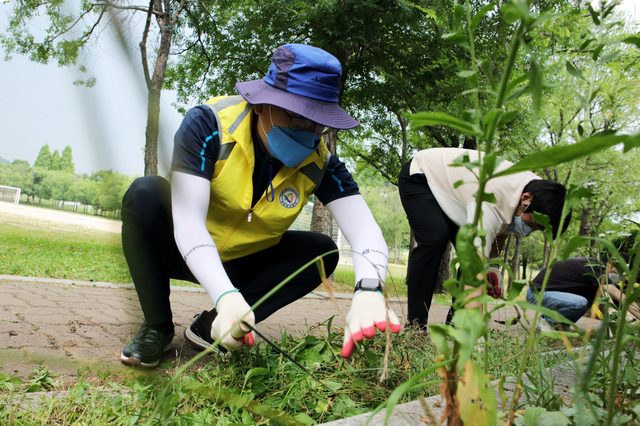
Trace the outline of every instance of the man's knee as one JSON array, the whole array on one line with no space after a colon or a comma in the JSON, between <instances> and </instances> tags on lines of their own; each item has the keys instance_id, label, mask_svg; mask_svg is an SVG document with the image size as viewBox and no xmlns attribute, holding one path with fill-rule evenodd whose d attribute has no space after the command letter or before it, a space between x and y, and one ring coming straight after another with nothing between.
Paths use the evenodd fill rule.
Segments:
<instances>
[{"instance_id":1,"label":"man's knee","mask_svg":"<svg viewBox=\"0 0 640 426\"><path fill-rule=\"evenodd\" d=\"M141 204L151 202L155 202L170 190L170 186L167 180L159 176L146 176L135 179L130 186L123 197L123 205L131 205L132 203Z\"/></svg>"},{"instance_id":2,"label":"man's knee","mask_svg":"<svg viewBox=\"0 0 640 426\"><path fill-rule=\"evenodd\" d=\"M160 218L165 219L168 211L170 214L170 185L167 180L159 176L146 176L134 180L123 197L122 210L122 216L123 224L134 220L139 226L156 224Z\"/></svg>"},{"instance_id":3,"label":"man's knee","mask_svg":"<svg viewBox=\"0 0 640 426\"><path fill-rule=\"evenodd\" d=\"M581 296L577 296L573 301L573 305L576 310L585 309L589 306L588 300Z\"/></svg>"},{"instance_id":4,"label":"man's knee","mask_svg":"<svg viewBox=\"0 0 640 426\"><path fill-rule=\"evenodd\" d=\"M339 261L339 252L337 251L338 247L331 237L323 234L319 234L318 239L316 243L319 250L323 255L323 260L325 272L327 276L331 275L335 270Z\"/></svg>"},{"instance_id":5,"label":"man's knee","mask_svg":"<svg viewBox=\"0 0 640 426\"><path fill-rule=\"evenodd\" d=\"M429 227L429 229L421 230L414 230L414 233L417 246L414 250L417 248L419 252L428 253L444 253L450 238L449 230L445 222L443 226Z\"/></svg>"}]
</instances>

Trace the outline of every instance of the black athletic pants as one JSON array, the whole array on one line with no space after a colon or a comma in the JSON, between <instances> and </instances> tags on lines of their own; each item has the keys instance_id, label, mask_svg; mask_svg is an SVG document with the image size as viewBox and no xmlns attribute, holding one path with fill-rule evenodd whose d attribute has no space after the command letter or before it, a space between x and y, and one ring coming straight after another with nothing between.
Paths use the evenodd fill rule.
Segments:
<instances>
[{"instance_id":1,"label":"black athletic pants","mask_svg":"<svg viewBox=\"0 0 640 426\"><path fill-rule=\"evenodd\" d=\"M413 249L408 265L407 279L408 293L408 321L422 328L427 328L428 316L440 262L450 240L455 246L455 240L459 227L449 219L439 205L427 183L425 175L421 174L409 175L411 160L401 169L398 182L400 197L410 225L415 237L417 247Z\"/></svg>"},{"instance_id":2,"label":"black athletic pants","mask_svg":"<svg viewBox=\"0 0 640 426\"><path fill-rule=\"evenodd\" d=\"M163 324L173 320L169 299L170 289L170 278L197 282L184 261L175 243L171 210L171 189L168 181L158 176L147 176L134 181L124 196L122 211L122 240L124 252L146 321L152 324ZM223 265L231 281L241 292L248 304L252 305L292 273L315 257L336 249L336 245L330 237L320 233L297 231L287 231L277 245L250 255L223 263ZM322 282L316 265L312 264L290 281L255 310L256 322L260 322L279 309L311 292ZM340 257L337 252L323 257L327 277L333 273ZM204 306L209 311L213 306Z\"/></svg>"}]
</instances>

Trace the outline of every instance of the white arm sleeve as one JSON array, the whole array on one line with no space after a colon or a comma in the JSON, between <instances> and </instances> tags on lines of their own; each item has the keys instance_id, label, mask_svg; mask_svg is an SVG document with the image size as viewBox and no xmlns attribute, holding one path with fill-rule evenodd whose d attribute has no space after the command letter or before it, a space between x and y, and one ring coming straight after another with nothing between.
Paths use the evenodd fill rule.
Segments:
<instances>
[{"instance_id":1,"label":"white arm sleeve","mask_svg":"<svg viewBox=\"0 0 640 426\"><path fill-rule=\"evenodd\" d=\"M326 205L327 208L336 221L339 227L349 242L354 253L353 258L353 265L357 283L361 278L375 278L385 282L388 263L388 248L380 229L365 201L361 195L354 195L335 200Z\"/></svg>"},{"instance_id":2,"label":"white arm sleeve","mask_svg":"<svg viewBox=\"0 0 640 426\"><path fill-rule=\"evenodd\" d=\"M490 257L492 245L501 228L503 221L497 213L492 204L485 202L483 202L482 208L481 229L486 230L487 234L485 238L485 244L483 247L480 238L476 238L474 245L484 254L486 258ZM477 202L472 202L467 205L467 223L473 223Z\"/></svg>"},{"instance_id":3,"label":"white arm sleeve","mask_svg":"<svg viewBox=\"0 0 640 426\"><path fill-rule=\"evenodd\" d=\"M179 172L173 172L171 183L171 194L174 231L174 237L178 248L192 273L208 294L214 304L222 294L235 288L231 282L223 267L214 242L206 227L206 221L210 197L210 181L204 178Z\"/></svg>"}]
</instances>

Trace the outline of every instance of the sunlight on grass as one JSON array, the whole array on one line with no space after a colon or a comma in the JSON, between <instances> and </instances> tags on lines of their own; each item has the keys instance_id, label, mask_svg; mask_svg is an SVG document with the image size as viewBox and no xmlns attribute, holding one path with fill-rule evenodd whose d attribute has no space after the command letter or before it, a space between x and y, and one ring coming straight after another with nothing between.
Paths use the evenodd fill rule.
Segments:
<instances>
[{"instance_id":1,"label":"sunlight on grass","mask_svg":"<svg viewBox=\"0 0 640 426\"><path fill-rule=\"evenodd\" d=\"M114 283L131 283L131 277L122 250L120 235L112 233L68 225L54 224L50 222L40 222L18 216L0 213L0 274L109 282Z\"/></svg>"}]
</instances>

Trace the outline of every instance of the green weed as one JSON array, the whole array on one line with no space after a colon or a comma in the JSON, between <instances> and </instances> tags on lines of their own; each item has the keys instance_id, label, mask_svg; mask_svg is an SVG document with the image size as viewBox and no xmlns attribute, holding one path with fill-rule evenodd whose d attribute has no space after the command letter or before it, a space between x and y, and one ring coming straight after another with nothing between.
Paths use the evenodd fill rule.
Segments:
<instances>
[{"instance_id":1,"label":"green weed","mask_svg":"<svg viewBox=\"0 0 640 426\"><path fill-rule=\"evenodd\" d=\"M144 424L154 417L153 423L184 425L200 424L253 425L285 424L302 425L326 422L369 412L385 402L391 393L403 383L435 365L436 349L425 332L408 329L393 337L387 378L380 383L385 345L383 338L365 341L350 360L344 360L339 354L342 343L342 329L332 327L330 321L310 330L306 337L294 337L284 333L277 343L309 370L313 377L307 375L264 342L233 354L229 363L223 363L214 357L204 367L186 372L170 383L169 379L181 365L171 365L162 370L125 380L108 373L97 374L99 380L91 383L80 378L64 397L58 395L26 410L15 410L15 405L35 382L54 386L55 378L43 368L36 370L28 383L0 376L0 384L10 382L14 392L12 405L4 401L0 392L0 424L7 424L11 412L16 424L112 424L121 425ZM519 365L520 337L497 331L489 335L491 372L494 376L515 374ZM414 389L399 398L398 403L410 402L421 396L439 395L438 375L434 372L427 374L414 383ZM164 399L158 397L167 384L169 388ZM542 345L540 350L550 350L548 346Z\"/></svg>"}]
</instances>

